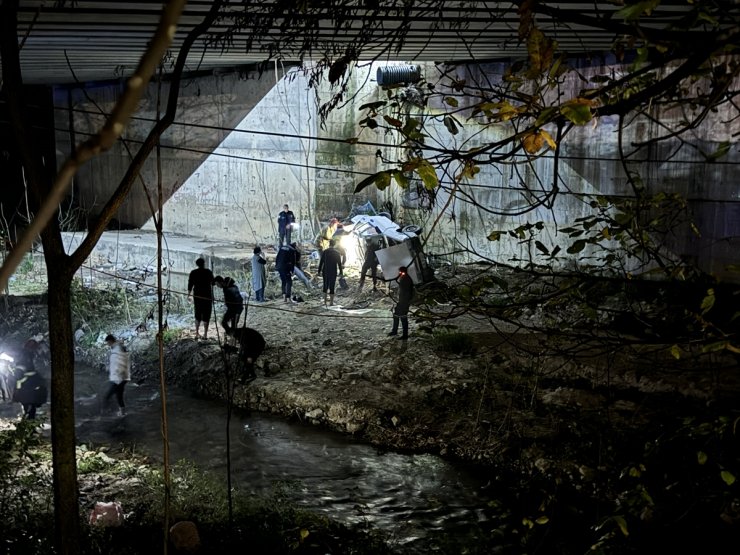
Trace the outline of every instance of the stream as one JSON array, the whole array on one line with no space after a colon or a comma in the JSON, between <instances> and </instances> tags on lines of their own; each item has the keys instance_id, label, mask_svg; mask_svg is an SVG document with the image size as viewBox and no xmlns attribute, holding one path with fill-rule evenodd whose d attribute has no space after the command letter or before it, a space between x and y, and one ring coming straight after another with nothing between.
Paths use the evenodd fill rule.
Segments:
<instances>
[{"instance_id":1,"label":"stream","mask_svg":"<svg viewBox=\"0 0 740 555\"><path fill-rule=\"evenodd\" d=\"M374 447L339 433L269 415L235 410L231 420L232 482L236 489L262 495L271 495L277 485L294 505L348 524L365 523L384 532L407 553L428 553L435 543L442 541L447 549L468 545L490 526L487 507L490 497L483 489L486 479L465 468L432 455L380 452ZM127 416L117 417L115 398L103 409L100 398L107 388L106 373L80 364L76 371L76 410L78 442L94 445L123 445L161 460L160 405L158 388L153 384L127 384L125 394ZM172 387L168 391L170 454L172 462L187 458L201 468L226 476L225 405L196 397Z\"/></svg>"}]
</instances>

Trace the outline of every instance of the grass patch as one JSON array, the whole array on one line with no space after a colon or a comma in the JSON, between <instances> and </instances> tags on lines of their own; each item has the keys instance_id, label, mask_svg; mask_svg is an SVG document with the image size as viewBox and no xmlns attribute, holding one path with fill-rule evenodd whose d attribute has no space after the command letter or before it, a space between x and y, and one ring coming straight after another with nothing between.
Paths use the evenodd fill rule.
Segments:
<instances>
[{"instance_id":1,"label":"grass patch","mask_svg":"<svg viewBox=\"0 0 740 555\"><path fill-rule=\"evenodd\" d=\"M180 461L171 470L170 524L183 520L193 521L197 526L201 541L200 554L241 553L247 544L250 553L289 554L312 554L335 553L366 555L394 553L382 536L362 526L348 527L296 507L288 499L289 488L299 487L288 482L277 484L272 496L258 497L238 490L234 492L233 520L229 519L225 478L202 471L188 461ZM83 494L80 510L82 533L80 555L157 553L163 551L164 483L161 468L147 465L145 460L129 455L111 456L101 451L80 446L78 450L78 466ZM52 554L54 528L50 447L33 422L22 421L0 433L0 536L4 552L40 555ZM117 528L101 528L87 524L87 517L95 501L119 501L126 516L124 525Z\"/></svg>"}]
</instances>

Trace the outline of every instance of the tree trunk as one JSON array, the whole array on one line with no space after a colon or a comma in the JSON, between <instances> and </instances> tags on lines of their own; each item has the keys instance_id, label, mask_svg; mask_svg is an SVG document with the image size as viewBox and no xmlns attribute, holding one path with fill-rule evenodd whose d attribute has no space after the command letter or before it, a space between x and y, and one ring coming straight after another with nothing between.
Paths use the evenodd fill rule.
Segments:
<instances>
[{"instance_id":1,"label":"tree trunk","mask_svg":"<svg viewBox=\"0 0 740 555\"><path fill-rule=\"evenodd\" d=\"M57 218L52 218L41 233L48 276L48 304L51 362L51 413L54 493L56 529L56 554L61 555L75 555L79 554L80 532L77 480L74 408L74 366L73 333L71 319L70 287L73 274L70 258L65 254ZM37 148L27 122L28 110L24 102L24 93L17 39L17 0L4 0L0 5L0 54L2 61L3 87L7 95L10 119L17 142L17 147L27 179L30 208L35 212L50 184L50 177L45 170L41 150Z\"/></svg>"},{"instance_id":2,"label":"tree trunk","mask_svg":"<svg viewBox=\"0 0 740 555\"><path fill-rule=\"evenodd\" d=\"M55 503L56 543L58 554L71 555L79 553L80 524L78 498L74 409L74 362L73 331L71 321L71 297L70 288L73 274L60 268L60 264L50 264L50 259L55 257L47 255L49 336L52 363L51 382L51 408L53 468L53 483ZM44 241L45 253L51 245Z\"/></svg>"}]
</instances>

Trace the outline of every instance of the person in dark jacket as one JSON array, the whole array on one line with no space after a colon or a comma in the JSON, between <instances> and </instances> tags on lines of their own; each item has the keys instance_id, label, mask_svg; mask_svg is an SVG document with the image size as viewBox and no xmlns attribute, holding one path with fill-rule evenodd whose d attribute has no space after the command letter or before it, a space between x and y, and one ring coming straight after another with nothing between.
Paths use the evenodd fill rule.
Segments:
<instances>
[{"instance_id":1,"label":"person in dark jacket","mask_svg":"<svg viewBox=\"0 0 740 555\"><path fill-rule=\"evenodd\" d=\"M290 245L282 245L278 251L275 264L281 280L281 285L284 303L292 302L292 277L295 266L297 252Z\"/></svg>"},{"instance_id":2,"label":"person in dark jacket","mask_svg":"<svg viewBox=\"0 0 740 555\"><path fill-rule=\"evenodd\" d=\"M397 339L405 341L408 337L408 313L414 292L414 286L413 281L407 273L407 269L404 265L399 268L399 273L395 280L398 284L398 300L393 311L393 326L389 336L396 336L398 332L399 320L402 326L402 335Z\"/></svg>"},{"instance_id":3,"label":"person in dark jacket","mask_svg":"<svg viewBox=\"0 0 740 555\"><path fill-rule=\"evenodd\" d=\"M327 305L327 294L329 300L328 305L332 307L334 298L337 275L343 275L343 267L340 253L335 249L335 240L330 240L328 248L321 253L320 262L319 261L318 273L322 275L323 283L324 304Z\"/></svg>"},{"instance_id":4,"label":"person in dark jacket","mask_svg":"<svg viewBox=\"0 0 740 555\"><path fill-rule=\"evenodd\" d=\"M203 324L203 338L207 339L209 324L211 318L213 301L213 296L212 289L214 281L214 277L212 271L205 267L205 260L199 257L195 262L197 268L190 272L188 283L188 302L192 301L194 306L194 313L196 324L196 339L200 338L200 328L202 322Z\"/></svg>"},{"instance_id":5,"label":"person in dark jacket","mask_svg":"<svg viewBox=\"0 0 740 555\"><path fill-rule=\"evenodd\" d=\"M311 282L309 278L303 270L301 263L301 256L302 254L297 243L293 242L290 246L294 249L295 253L295 265L293 273L297 278L303 282L307 289L312 289Z\"/></svg>"},{"instance_id":6,"label":"person in dark jacket","mask_svg":"<svg viewBox=\"0 0 740 555\"><path fill-rule=\"evenodd\" d=\"M371 240L367 240L366 243L364 262L360 273L359 290L363 287L367 272L370 270L373 282L373 291L377 291L377 267L379 263L376 253L379 247L377 241Z\"/></svg>"},{"instance_id":7,"label":"person in dark jacket","mask_svg":"<svg viewBox=\"0 0 740 555\"><path fill-rule=\"evenodd\" d=\"M35 340L29 339L24 345L21 353L15 364L16 387L13 397L13 401L21 403L24 414L24 418L31 420L35 418L37 408L46 403L48 394L46 382L42 376L35 370L34 359L38 344Z\"/></svg>"},{"instance_id":8,"label":"person in dark jacket","mask_svg":"<svg viewBox=\"0 0 740 555\"><path fill-rule=\"evenodd\" d=\"M250 380L256 378L256 374L254 364L257 358L261 355L265 348L266 343L262 335L256 330L246 327L241 327L228 330L226 334L236 340L238 347L238 351L243 368L245 379Z\"/></svg>"},{"instance_id":9,"label":"person in dark jacket","mask_svg":"<svg viewBox=\"0 0 740 555\"><path fill-rule=\"evenodd\" d=\"M285 204L282 211L278 215L279 246L288 245L291 241L291 233L293 225L295 221L295 217L293 212L289 210L289 206Z\"/></svg>"},{"instance_id":10,"label":"person in dark jacket","mask_svg":"<svg viewBox=\"0 0 740 555\"><path fill-rule=\"evenodd\" d=\"M238 287L233 279L229 277L216 276L214 283L223 289L224 301L226 306L226 310L222 319L221 324L224 329L228 333L231 328L235 328L238 322L240 316L243 310L243 299Z\"/></svg>"}]
</instances>

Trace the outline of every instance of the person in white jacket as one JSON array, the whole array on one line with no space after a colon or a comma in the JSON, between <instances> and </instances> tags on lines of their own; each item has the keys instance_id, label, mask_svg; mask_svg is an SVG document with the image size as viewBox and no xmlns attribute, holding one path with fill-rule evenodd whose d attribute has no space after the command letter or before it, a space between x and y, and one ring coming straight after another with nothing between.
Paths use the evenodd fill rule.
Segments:
<instances>
[{"instance_id":1,"label":"person in white jacket","mask_svg":"<svg viewBox=\"0 0 740 555\"><path fill-rule=\"evenodd\" d=\"M110 348L109 363L109 375L110 387L105 397L106 403L115 393L119 408L117 416L125 416L124 389L127 382L130 381L130 355L123 344L117 340L115 336L109 334L104 340Z\"/></svg>"}]
</instances>

